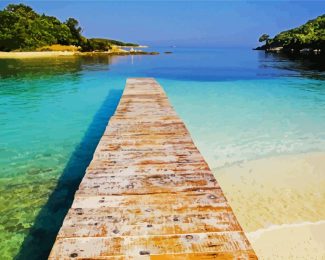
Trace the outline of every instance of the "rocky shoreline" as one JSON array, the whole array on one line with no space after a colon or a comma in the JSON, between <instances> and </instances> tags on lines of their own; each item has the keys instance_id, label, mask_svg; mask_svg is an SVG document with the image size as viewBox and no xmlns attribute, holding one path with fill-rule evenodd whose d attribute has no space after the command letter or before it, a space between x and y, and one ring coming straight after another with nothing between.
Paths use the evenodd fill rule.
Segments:
<instances>
[{"instance_id":1,"label":"rocky shoreline","mask_svg":"<svg viewBox=\"0 0 325 260\"><path fill-rule=\"evenodd\" d=\"M307 48L297 49L290 49L282 47L283 46L277 47L266 47L265 45L254 48L253 50L262 50L268 53L283 53L298 54L302 54L307 55L311 54L314 55L318 55L323 54L322 50L320 49Z\"/></svg>"}]
</instances>

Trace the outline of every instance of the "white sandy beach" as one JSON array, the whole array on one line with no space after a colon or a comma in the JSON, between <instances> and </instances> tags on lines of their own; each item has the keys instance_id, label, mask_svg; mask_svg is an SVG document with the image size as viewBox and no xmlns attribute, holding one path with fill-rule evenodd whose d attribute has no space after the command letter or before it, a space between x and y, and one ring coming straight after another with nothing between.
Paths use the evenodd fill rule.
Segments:
<instances>
[{"instance_id":1,"label":"white sandy beach","mask_svg":"<svg viewBox=\"0 0 325 260\"><path fill-rule=\"evenodd\" d=\"M325 153L320 152L314 153L282 156L257 160L226 168L216 169L215 174L240 223L247 234L258 256L262 259L325 259Z\"/></svg>"},{"instance_id":2,"label":"white sandy beach","mask_svg":"<svg viewBox=\"0 0 325 260\"><path fill-rule=\"evenodd\" d=\"M36 58L44 58L51 57L68 56L72 56L77 54L79 52L65 51L42 51L36 52L38 51L34 51L32 52L0 52L0 59L17 59Z\"/></svg>"}]
</instances>

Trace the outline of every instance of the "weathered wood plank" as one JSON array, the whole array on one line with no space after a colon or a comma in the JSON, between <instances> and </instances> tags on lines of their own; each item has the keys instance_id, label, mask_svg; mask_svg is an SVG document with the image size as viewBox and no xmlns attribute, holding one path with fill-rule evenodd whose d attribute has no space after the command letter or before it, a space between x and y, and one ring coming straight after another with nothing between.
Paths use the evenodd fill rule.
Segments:
<instances>
[{"instance_id":1,"label":"weathered wood plank","mask_svg":"<svg viewBox=\"0 0 325 260\"><path fill-rule=\"evenodd\" d=\"M115 114L111 119L96 149L94 156L76 193L74 201L64 221L48 259L191 259L257 259L236 218L206 162L194 144L184 124L174 111L160 85L152 79L129 79Z\"/></svg>"},{"instance_id":2,"label":"weathered wood plank","mask_svg":"<svg viewBox=\"0 0 325 260\"><path fill-rule=\"evenodd\" d=\"M194 174L187 173L171 174L144 174L140 175L132 174L127 175L125 174L121 175L117 173L116 175L104 175L94 177L86 175L81 183L77 194L99 195L130 194L128 195L137 194L143 194L164 193L171 192L171 193L188 191L199 188L208 188L219 187L211 174L207 173L198 173Z\"/></svg>"},{"instance_id":3,"label":"weathered wood plank","mask_svg":"<svg viewBox=\"0 0 325 260\"><path fill-rule=\"evenodd\" d=\"M111 174L118 174L116 173L125 174L132 174L130 173L139 174L150 174L169 173L167 172L174 173L181 173L186 172L195 174L195 173L203 171L209 171L208 164L199 163L185 164L177 163L159 164L135 165L137 166L131 165L128 166L124 165L113 165L106 162L92 161L87 169L87 175Z\"/></svg>"},{"instance_id":4,"label":"weathered wood plank","mask_svg":"<svg viewBox=\"0 0 325 260\"><path fill-rule=\"evenodd\" d=\"M128 256L139 257L147 255L155 255L197 253L240 252L247 250L247 254L251 255L251 248L244 235L243 232L212 232L208 233L201 233L181 235L139 236L101 237L63 238L58 238L56 247L53 252L51 258L62 259L69 256L77 256L83 258L89 258L101 256Z\"/></svg>"},{"instance_id":5,"label":"weathered wood plank","mask_svg":"<svg viewBox=\"0 0 325 260\"><path fill-rule=\"evenodd\" d=\"M87 214L81 210L69 212L65 222L60 231L57 237L111 237L130 236L153 235L183 234L192 233L212 232L233 231L238 230L239 226L233 213L224 208L223 212L220 210L215 212L195 214L190 212L175 215L172 209L158 216L151 214L144 214L139 216L138 214L120 215L114 214L114 217L101 216L94 212ZM78 214L83 213L82 216ZM78 225L75 224L77 220Z\"/></svg>"},{"instance_id":6,"label":"weathered wood plank","mask_svg":"<svg viewBox=\"0 0 325 260\"><path fill-rule=\"evenodd\" d=\"M101 196L89 195L83 196L82 194L75 197L74 203L72 204L72 208L87 208L110 207L130 207L135 205L144 207L145 206L149 206L169 204L175 205L190 206L196 205L207 206L205 205L219 206L221 202L226 205L227 203L225 198L220 188L194 188L190 191L175 193L163 193L143 194L131 195L123 194L123 196L116 195L106 196L105 195Z\"/></svg>"}]
</instances>

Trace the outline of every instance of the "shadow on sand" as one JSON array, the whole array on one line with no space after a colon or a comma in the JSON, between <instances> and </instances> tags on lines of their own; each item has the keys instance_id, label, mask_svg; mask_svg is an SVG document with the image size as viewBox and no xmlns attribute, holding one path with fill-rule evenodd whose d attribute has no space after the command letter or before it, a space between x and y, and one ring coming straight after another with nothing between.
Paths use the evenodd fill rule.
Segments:
<instances>
[{"instance_id":1,"label":"shadow on sand","mask_svg":"<svg viewBox=\"0 0 325 260\"><path fill-rule=\"evenodd\" d=\"M69 160L58 182L56 187L37 217L33 226L30 230L22 245L18 254L15 258L17 260L47 259L54 242L57 234L61 226L65 216L71 205L76 191L84 175L85 171L91 160L96 147L104 131L108 121L115 111L122 94L122 90L111 90L100 108L95 115L81 142L76 148Z\"/></svg>"}]
</instances>

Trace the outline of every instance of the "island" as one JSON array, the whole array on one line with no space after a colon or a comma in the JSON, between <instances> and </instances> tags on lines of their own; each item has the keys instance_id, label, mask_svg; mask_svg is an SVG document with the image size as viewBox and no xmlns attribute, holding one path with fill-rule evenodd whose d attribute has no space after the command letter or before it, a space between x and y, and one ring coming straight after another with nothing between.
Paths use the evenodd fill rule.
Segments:
<instances>
[{"instance_id":1,"label":"island","mask_svg":"<svg viewBox=\"0 0 325 260\"><path fill-rule=\"evenodd\" d=\"M125 42L103 38L87 38L82 35L82 29L79 25L79 22L74 18L69 18L62 23L58 18L37 13L29 6L22 4L10 4L0 11L0 58L21 58L42 57L59 56L104 54L113 55L139 55L147 54L151 55L160 54L157 52L147 52L138 48L147 47L138 44Z\"/></svg>"},{"instance_id":2,"label":"island","mask_svg":"<svg viewBox=\"0 0 325 260\"><path fill-rule=\"evenodd\" d=\"M325 14L314 19L310 20L304 24L298 27L288 30L281 32L271 39L268 34L264 34L259 38L259 42L265 42L262 46L255 48L255 50L263 50L267 52L276 52L296 54L301 55L305 54L318 55L324 54L325 50Z\"/></svg>"}]
</instances>

